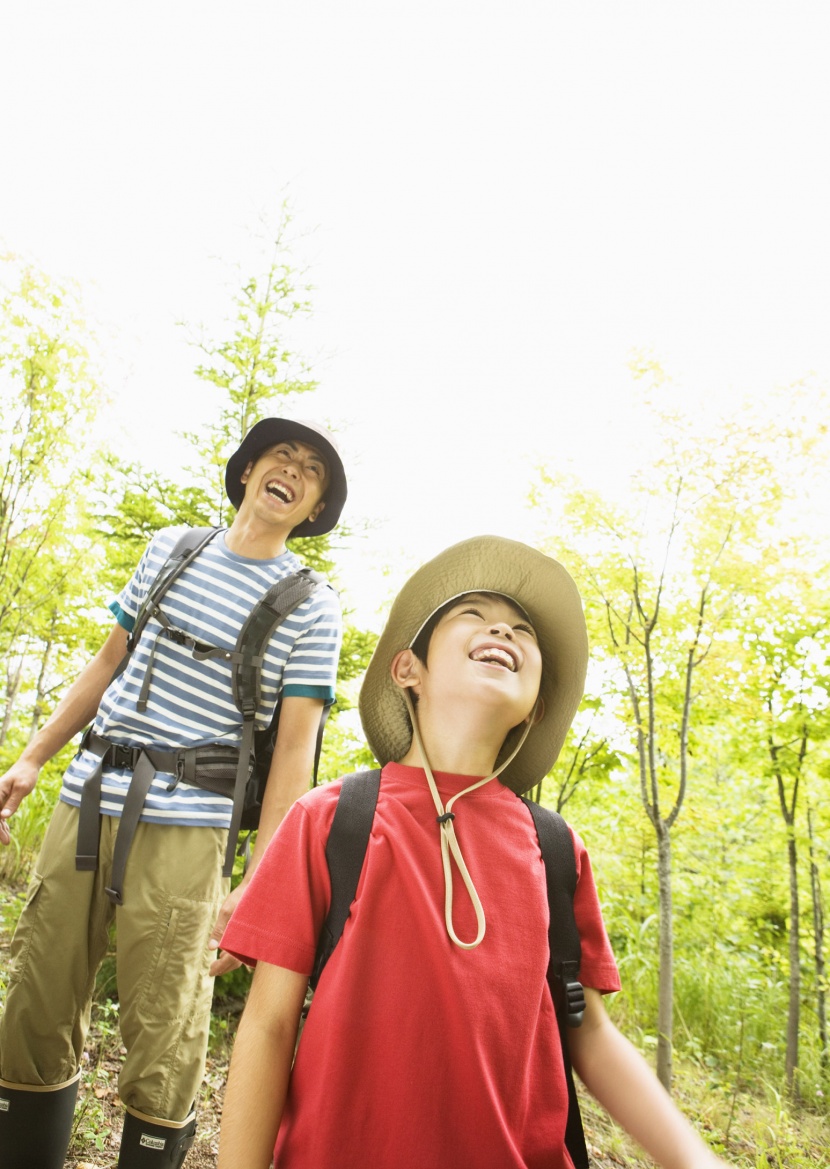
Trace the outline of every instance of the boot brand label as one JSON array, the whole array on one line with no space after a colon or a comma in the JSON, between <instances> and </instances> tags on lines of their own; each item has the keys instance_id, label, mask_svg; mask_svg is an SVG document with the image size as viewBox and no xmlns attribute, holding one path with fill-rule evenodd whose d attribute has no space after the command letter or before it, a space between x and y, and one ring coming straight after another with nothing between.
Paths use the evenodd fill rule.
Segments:
<instances>
[{"instance_id":1,"label":"boot brand label","mask_svg":"<svg viewBox=\"0 0 830 1169\"><path fill-rule=\"evenodd\" d=\"M166 1145L166 1140L163 1138L154 1137L143 1133L139 1142L140 1147L153 1149L159 1151L163 1151Z\"/></svg>"}]
</instances>

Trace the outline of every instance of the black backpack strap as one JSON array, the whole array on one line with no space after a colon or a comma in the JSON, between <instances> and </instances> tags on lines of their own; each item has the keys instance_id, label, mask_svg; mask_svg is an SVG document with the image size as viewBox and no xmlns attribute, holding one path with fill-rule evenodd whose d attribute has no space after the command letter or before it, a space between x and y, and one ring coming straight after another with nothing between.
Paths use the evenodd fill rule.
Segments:
<instances>
[{"instance_id":1,"label":"black backpack strap","mask_svg":"<svg viewBox=\"0 0 830 1169\"><path fill-rule=\"evenodd\" d=\"M548 935L550 955L547 976L556 1010L568 1092L569 1103L565 1142L576 1169L588 1169L589 1162L568 1047L567 1029L581 1024L585 1008L584 993L579 977L581 958L581 943L574 915L573 901L577 883L577 876L572 836L567 824L559 814L523 797L533 819L544 861L550 918Z\"/></svg>"},{"instance_id":2,"label":"black backpack strap","mask_svg":"<svg viewBox=\"0 0 830 1169\"><path fill-rule=\"evenodd\" d=\"M209 528L191 528L181 534L148 590L147 594L136 616L133 628L128 638L128 651L132 653L146 623L154 613L158 603L187 566L215 536L221 529L217 527Z\"/></svg>"},{"instance_id":3,"label":"black backpack strap","mask_svg":"<svg viewBox=\"0 0 830 1169\"><path fill-rule=\"evenodd\" d=\"M239 758L234 786L233 806L223 869L223 876L231 876L244 805L246 788L250 772L255 729L255 719L260 700L262 667L265 647L277 625L315 591L324 578L307 567L274 584L255 605L240 630L234 650L229 651L213 647L193 647L192 652L195 660L219 657L232 662L233 697L243 719Z\"/></svg>"},{"instance_id":4,"label":"black backpack strap","mask_svg":"<svg viewBox=\"0 0 830 1169\"><path fill-rule=\"evenodd\" d=\"M202 549L221 528L189 528L178 537L170 554L152 583L135 619L134 625L127 638L127 651L112 676L110 684L122 673L138 640L158 601L168 590L175 580ZM81 801L76 859L76 868L92 872L97 868L100 825L100 803L104 755L111 745L93 733L90 726L82 738L79 750L86 749L96 755L96 768L84 784ZM146 702L146 691L155 650L153 649L141 693Z\"/></svg>"},{"instance_id":5,"label":"black backpack strap","mask_svg":"<svg viewBox=\"0 0 830 1169\"><path fill-rule=\"evenodd\" d=\"M371 832L379 791L381 771L377 769L347 775L343 780L326 846L326 858L331 880L331 899L329 912L319 937L314 966L310 979L311 989L315 989L324 968L342 934L355 897Z\"/></svg>"}]
</instances>

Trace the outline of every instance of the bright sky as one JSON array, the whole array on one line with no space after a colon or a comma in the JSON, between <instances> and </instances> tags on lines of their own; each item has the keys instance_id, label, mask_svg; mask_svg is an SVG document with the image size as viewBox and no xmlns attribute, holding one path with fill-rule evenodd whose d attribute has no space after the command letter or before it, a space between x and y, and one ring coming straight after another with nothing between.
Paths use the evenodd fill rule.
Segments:
<instances>
[{"instance_id":1,"label":"bright sky","mask_svg":"<svg viewBox=\"0 0 830 1169\"><path fill-rule=\"evenodd\" d=\"M646 348L665 365L691 408L770 392L811 373L823 383L830 374L830 168L827 164L830 18L824 2L579 2L401 0L397 3L239 0L229 3L18 0L0 18L0 242L59 277L79 279L106 330L114 443L147 463L175 459L179 448L158 436L197 423L207 407L178 319L215 326L228 303L218 258L245 262L257 214L289 195L304 240L298 258L312 265L314 315L301 337L322 386L314 411L340 426L352 484L350 515L379 521L354 563L349 594L384 595L381 566L393 563L391 578L456 539L484 532L521 536L530 530L523 503L534 463L575 467L602 486L644 456L631 417L630 353Z\"/></svg>"}]
</instances>

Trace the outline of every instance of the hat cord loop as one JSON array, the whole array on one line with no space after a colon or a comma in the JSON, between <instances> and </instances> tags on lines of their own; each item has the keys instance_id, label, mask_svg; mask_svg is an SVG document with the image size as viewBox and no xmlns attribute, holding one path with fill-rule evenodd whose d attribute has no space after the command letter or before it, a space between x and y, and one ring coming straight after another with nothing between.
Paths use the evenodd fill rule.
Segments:
<instances>
[{"instance_id":1,"label":"hat cord loop","mask_svg":"<svg viewBox=\"0 0 830 1169\"><path fill-rule=\"evenodd\" d=\"M522 747L535 721L535 707L515 748L503 763L494 772L454 795L444 807L429 762L420 732L414 704L408 690L404 688L403 693L409 713L415 739L423 764L429 787L438 816L441 835L441 849L445 888L445 925L451 941L460 948L469 950L478 946L485 936L486 922L482 904L464 859L454 830L452 806L458 799L495 779L510 763ZM463 941L456 934L453 923L453 877L450 856L454 858L476 915L477 931L475 939L470 942Z\"/></svg>"}]
</instances>

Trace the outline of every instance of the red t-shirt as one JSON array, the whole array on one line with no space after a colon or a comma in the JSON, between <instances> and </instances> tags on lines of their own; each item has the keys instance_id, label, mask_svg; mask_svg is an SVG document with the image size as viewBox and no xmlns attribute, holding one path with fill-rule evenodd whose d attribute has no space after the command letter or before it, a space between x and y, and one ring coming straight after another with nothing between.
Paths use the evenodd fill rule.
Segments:
<instances>
[{"instance_id":1,"label":"red t-shirt","mask_svg":"<svg viewBox=\"0 0 830 1169\"><path fill-rule=\"evenodd\" d=\"M390 763L383 769L379 798L357 896L342 937L320 979L295 1061L275 1155L277 1169L572 1169L564 1144L567 1096L558 1029L546 977L548 908L543 863L531 816L514 793L495 780L454 804L456 834L486 914L486 934L478 948L464 951L451 942L444 923L444 883L436 815L423 770ZM259 960L309 974L331 894L324 850L340 787L339 781L314 790L295 804L271 843L225 932L221 947L249 962ZM604 992L620 989L619 977L602 921L587 851L574 833L578 881L574 907L582 944L582 983ZM454 872L454 927L462 941L475 938L475 916L458 872ZM473 782L469 777L435 773L444 802Z\"/></svg>"}]
</instances>

